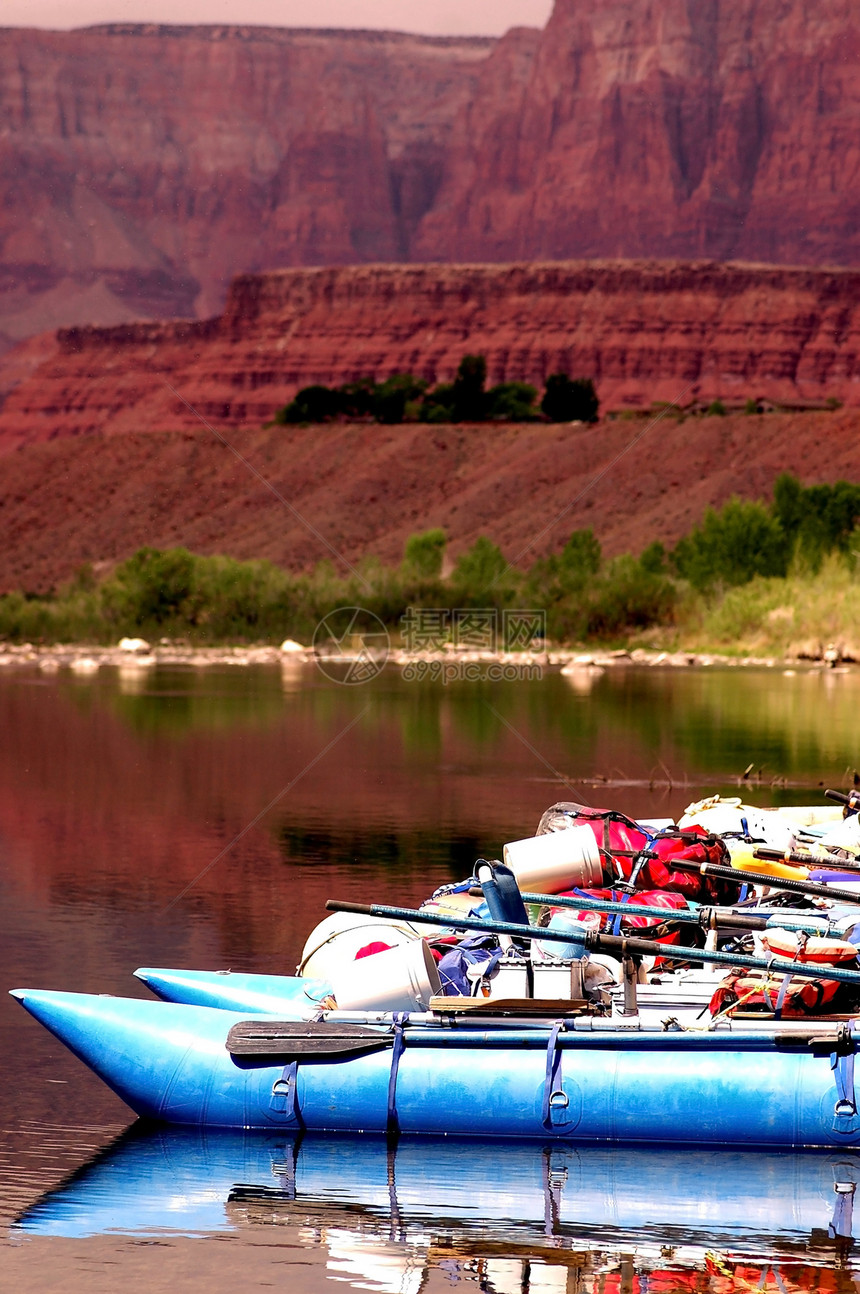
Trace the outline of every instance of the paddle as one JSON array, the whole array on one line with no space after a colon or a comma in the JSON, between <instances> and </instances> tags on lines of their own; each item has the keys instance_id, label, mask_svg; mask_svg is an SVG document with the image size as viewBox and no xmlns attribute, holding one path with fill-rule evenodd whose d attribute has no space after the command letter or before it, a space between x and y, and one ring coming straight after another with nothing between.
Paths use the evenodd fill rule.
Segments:
<instances>
[{"instance_id":1,"label":"paddle","mask_svg":"<svg viewBox=\"0 0 860 1294\"><path fill-rule=\"evenodd\" d=\"M591 951L600 951L623 957L632 954L661 957L667 959L754 969L815 979L824 978L860 986L860 973L826 965L798 962L782 958L762 959L735 953L726 953L676 945L668 946L655 941L625 936L604 935L593 931L554 931L530 925L525 926L510 922L490 921L446 914L428 913L417 910L376 904L366 905L328 899L326 910L405 920L449 928L473 930L485 933L508 934L524 938L567 943L578 942Z\"/></svg>"},{"instance_id":2,"label":"paddle","mask_svg":"<svg viewBox=\"0 0 860 1294\"><path fill-rule=\"evenodd\" d=\"M229 1031L225 1045L232 1056L251 1057L258 1061L268 1057L281 1059L287 1055L306 1060L324 1061L362 1054L390 1046L394 1035L357 1024L327 1021L322 1028L319 1022L282 1022L263 1019L255 1019L236 1023Z\"/></svg>"}]
</instances>

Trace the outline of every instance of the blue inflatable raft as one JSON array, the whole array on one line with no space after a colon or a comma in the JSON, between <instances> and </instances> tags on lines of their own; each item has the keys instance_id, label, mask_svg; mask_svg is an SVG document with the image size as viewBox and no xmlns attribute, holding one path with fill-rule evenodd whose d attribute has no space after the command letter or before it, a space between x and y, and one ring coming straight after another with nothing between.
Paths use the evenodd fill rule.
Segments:
<instances>
[{"instance_id":1,"label":"blue inflatable raft","mask_svg":"<svg viewBox=\"0 0 860 1294\"><path fill-rule=\"evenodd\" d=\"M284 976L225 971L205 971L163 968L140 968L134 972L135 976L160 998L165 1001L237 1011L249 1014L274 1014L286 1019L309 1019L318 1011L320 1004L332 990L330 985L322 980L298 976Z\"/></svg>"},{"instance_id":2,"label":"blue inflatable raft","mask_svg":"<svg viewBox=\"0 0 860 1294\"><path fill-rule=\"evenodd\" d=\"M353 1031L354 1043L342 1054L325 1054L345 1042L327 1022L292 1025L306 1032L298 1039L268 1016L254 1016L253 1027L267 1026L272 1036L255 1055L228 1050L227 1041L248 1024L240 1013L197 1006L48 991L16 990L12 994L140 1115L170 1123L266 1129L554 1139L578 1141L773 1147L830 1147L860 1144L860 1125L854 1088L855 1039L850 1027L826 1022L816 1028L742 1030L728 1027L707 1034L612 1027L590 1017L548 1023L399 1019Z\"/></svg>"}]
</instances>

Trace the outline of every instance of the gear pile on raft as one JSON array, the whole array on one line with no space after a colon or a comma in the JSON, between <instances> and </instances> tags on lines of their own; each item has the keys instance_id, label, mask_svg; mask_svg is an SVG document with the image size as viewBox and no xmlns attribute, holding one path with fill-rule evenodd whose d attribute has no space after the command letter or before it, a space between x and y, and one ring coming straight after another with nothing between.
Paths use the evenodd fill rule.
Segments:
<instances>
[{"instance_id":1,"label":"gear pile on raft","mask_svg":"<svg viewBox=\"0 0 860 1294\"><path fill-rule=\"evenodd\" d=\"M822 806L761 809L718 795L691 805L678 821L636 821L617 811L558 802L542 816L535 836L505 844L501 859L477 859L472 876L437 889L418 909L328 901L331 912L309 936L295 977L145 968L135 972L160 1002L16 989L14 996L104 1079L138 1114L168 1122L216 1126L545 1138L584 1141L814 1147L860 1144L854 1063L860 1003L860 794L831 791Z\"/></svg>"}]
</instances>

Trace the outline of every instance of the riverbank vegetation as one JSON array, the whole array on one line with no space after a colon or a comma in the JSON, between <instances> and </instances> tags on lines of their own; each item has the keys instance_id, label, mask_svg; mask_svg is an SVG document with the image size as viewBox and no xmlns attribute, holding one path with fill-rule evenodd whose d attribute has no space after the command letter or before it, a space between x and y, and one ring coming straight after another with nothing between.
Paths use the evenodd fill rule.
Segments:
<instances>
[{"instance_id":1,"label":"riverbank vegetation","mask_svg":"<svg viewBox=\"0 0 860 1294\"><path fill-rule=\"evenodd\" d=\"M605 558L592 529L575 530L559 552L534 560L528 568L513 567L490 538L482 536L452 564L446 562L446 535L438 528L411 536L398 566L387 566L369 557L344 577L326 562L309 573L293 574L269 562L196 555L184 549L141 549L101 581L86 567L67 585L46 597L14 592L0 598L0 636L11 641L49 642L66 641L111 642L124 635L206 642L277 642L287 637L310 643L318 624L334 608L357 605L377 615L397 641L410 607L424 609L437 646L454 622L454 611L495 611L498 625L505 611L534 608L544 613L547 639L557 643L646 643L668 647L682 645L783 654L815 642L851 642L860 654L860 486L845 482L806 488L788 474L777 480L771 504L731 499L720 510L712 510L670 551L656 541L639 554Z\"/></svg>"}]
</instances>

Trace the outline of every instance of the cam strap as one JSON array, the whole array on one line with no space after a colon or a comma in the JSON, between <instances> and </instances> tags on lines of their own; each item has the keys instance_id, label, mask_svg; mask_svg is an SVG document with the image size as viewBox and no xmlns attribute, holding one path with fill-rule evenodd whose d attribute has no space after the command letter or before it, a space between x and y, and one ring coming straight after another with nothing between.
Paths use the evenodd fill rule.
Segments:
<instances>
[{"instance_id":1,"label":"cam strap","mask_svg":"<svg viewBox=\"0 0 860 1294\"><path fill-rule=\"evenodd\" d=\"M547 1042L545 1079L542 1103L542 1122L544 1127L548 1129L553 1125L552 1113L555 1105L568 1105L568 1099L563 1089L561 1077L562 1053L558 1043L560 1033L566 1028L566 1021L562 1020L554 1024Z\"/></svg>"},{"instance_id":2,"label":"cam strap","mask_svg":"<svg viewBox=\"0 0 860 1294\"><path fill-rule=\"evenodd\" d=\"M269 1106L271 1113L286 1116L284 1122L297 1128L304 1129L304 1123L298 1101L297 1083L298 1077L298 1062L294 1060L285 1066L280 1078L273 1083Z\"/></svg>"},{"instance_id":3,"label":"cam strap","mask_svg":"<svg viewBox=\"0 0 860 1294\"><path fill-rule=\"evenodd\" d=\"M399 1136L400 1132L396 1103L396 1088L400 1061L405 1045L404 1024L408 1022L408 1013L394 1013L393 1048L388 1087L387 1104L386 1135L390 1138L395 1138Z\"/></svg>"},{"instance_id":4,"label":"cam strap","mask_svg":"<svg viewBox=\"0 0 860 1294\"><path fill-rule=\"evenodd\" d=\"M857 1104L854 1080L855 1062L854 1021L849 1021L846 1029L851 1045L849 1050L848 1046L837 1047L831 1054L831 1067L836 1081L837 1099L834 1110L833 1131L841 1133L853 1133L857 1127Z\"/></svg>"}]
</instances>

